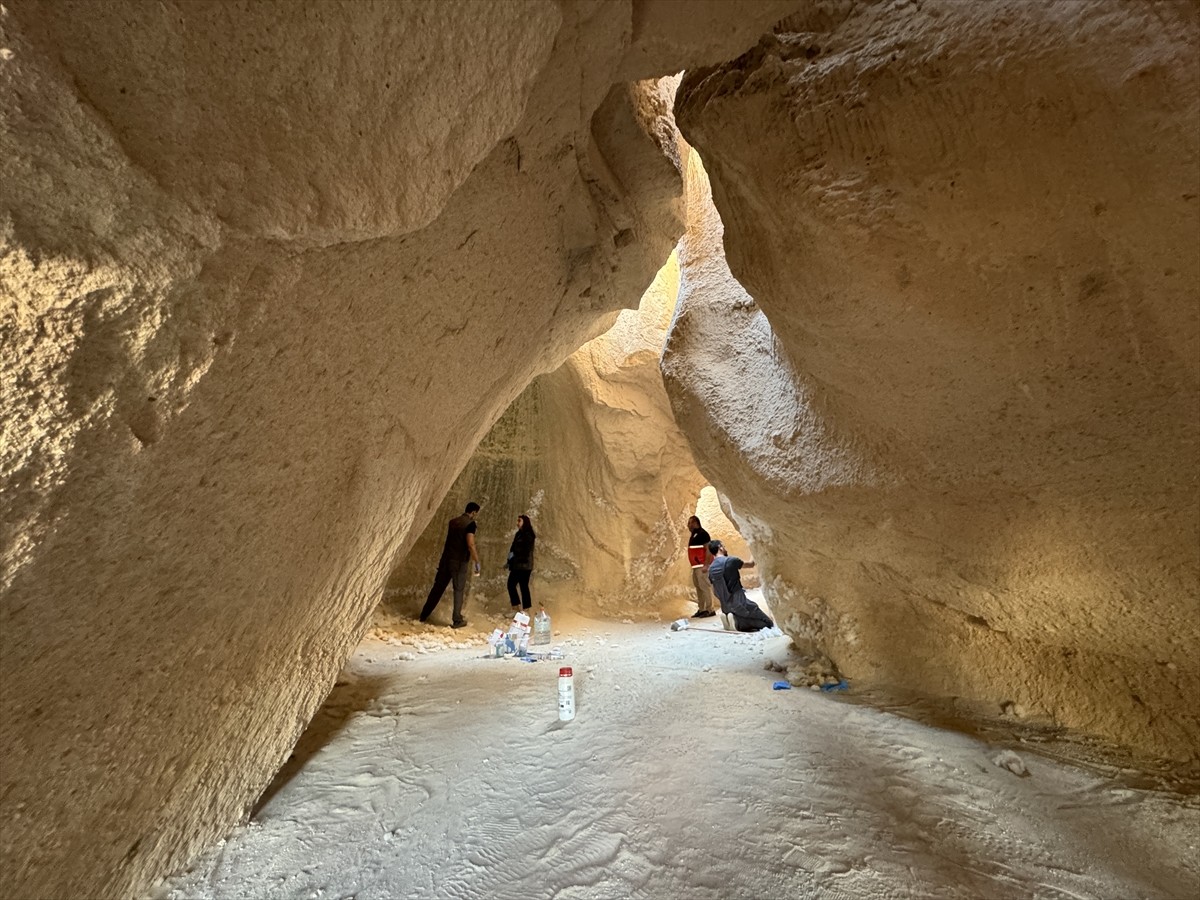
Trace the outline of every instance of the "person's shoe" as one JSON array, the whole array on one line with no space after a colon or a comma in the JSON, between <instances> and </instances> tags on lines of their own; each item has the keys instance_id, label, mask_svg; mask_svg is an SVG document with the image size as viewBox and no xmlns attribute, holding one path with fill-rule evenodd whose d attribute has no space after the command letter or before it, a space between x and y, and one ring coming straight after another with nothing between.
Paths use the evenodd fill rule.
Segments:
<instances>
[{"instance_id":1,"label":"person's shoe","mask_svg":"<svg viewBox=\"0 0 1200 900\"><path fill-rule=\"evenodd\" d=\"M696 613L692 618L704 618L713 617L717 614L712 610L701 610Z\"/></svg>"},{"instance_id":2,"label":"person's shoe","mask_svg":"<svg viewBox=\"0 0 1200 900\"><path fill-rule=\"evenodd\" d=\"M418 621L423 624L427 623L428 622L428 618L419 616Z\"/></svg>"},{"instance_id":3,"label":"person's shoe","mask_svg":"<svg viewBox=\"0 0 1200 900\"><path fill-rule=\"evenodd\" d=\"M469 623L465 620L460 621L452 623L452 628L456 629L466 627Z\"/></svg>"}]
</instances>

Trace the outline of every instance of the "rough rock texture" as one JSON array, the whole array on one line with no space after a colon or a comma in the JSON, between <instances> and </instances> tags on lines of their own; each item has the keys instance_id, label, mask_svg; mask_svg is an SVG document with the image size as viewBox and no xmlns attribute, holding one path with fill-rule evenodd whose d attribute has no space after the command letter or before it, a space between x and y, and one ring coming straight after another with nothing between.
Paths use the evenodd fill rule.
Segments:
<instances>
[{"instance_id":1,"label":"rough rock texture","mask_svg":"<svg viewBox=\"0 0 1200 900\"><path fill-rule=\"evenodd\" d=\"M765 561L769 598L789 633L816 639L852 680L975 703L992 712L1018 708L1180 761L1200 752L1200 550L1197 379L1200 362L1197 8L1189 3L817 3L733 64L687 73L676 100L680 128L708 165L734 282L721 259L720 222L692 202L681 259L683 303L664 358L669 390L701 469L730 500L737 520Z\"/></svg>"},{"instance_id":2,"label":"rough rock texture","mask_svg":"<svg viewBox=\"0 0 1200 900\"><path fill-rule=\"evenodd\" d=\"M583 346L556 371L536 378L498 421L456 481L424 533L388 581L385 611L408 617L418 614L428 592L445 536L445 522L472 499L482 503L477 540L484 575L472 581L467 616L502 613L509 608L504 565L518 514L528 513L538 534L535 574L531 582L532 598L589 614L681 616L693 591L686 559L686 518L694 512L704 481L693 462L689 444L676 426L660 373L659 356L677 297L680 269L673 253L635 309L622 311L611 329ZM433 618L448 623L452 597L449 589Z\"/></svg>"},{"instance_id":3,"label":"rough rock texture","mask_svg":"<svg viewBox=\"0 0 1200 900\"><path fill-rule=\"evenodd\" d=\"M805 0L641 0L633 4L631 44L622 63L620 75L627 80L643 79L662 75L662 59L673 59L679 70L727 60L754 42L774 24L804 4Z\"/></svg>"},{"instance_id":4,"label":"rough rock texture","mask_svg":"<svg viewBox=\"0 0 1200 900\"><path fill-rule=\"evenodd\" d=\"M551 370L641 294L677 239L679 181L664 94L652 84L617 84L630 54L655 57L632 40L635 7L625 3L196 3L16 3L0 13L0 373L3 383L0 640L0 895L107 897L135 893L239 818L284 759L366 626L387 572L421 531L478 440L535 375ZM715 5L702 55L745 49ZM656 75L720 57L658 53Z\"/></svg>"},{"instance_id":5,"label":"rough rock texture","mask_svg":"<svg viewBox=\"0 0 1200 900\"><path fill-rule=\"evenodd\" d=\"M747 560L755 558L753 550L730 519L723 504L723 499L711 485L706 485L701 491L700 497L696 505L695 513L701 520L702 524L713 539L722 541L730 554ZM742 573L743 584L748 587L758 587L758 569L745 569Z\"/></svg>"}]
</instances>

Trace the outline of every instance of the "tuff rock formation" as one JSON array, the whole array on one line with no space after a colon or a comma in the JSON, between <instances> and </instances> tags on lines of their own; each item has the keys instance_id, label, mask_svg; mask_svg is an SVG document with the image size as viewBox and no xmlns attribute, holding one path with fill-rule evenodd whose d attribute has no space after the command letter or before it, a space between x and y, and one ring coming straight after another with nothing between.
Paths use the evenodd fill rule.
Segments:
<instances>
[{"instance_id":1,"label":"tuff rock formation","mask_svg":"<svg viewBox=\"0 0 1200 900\"><path fill-rule=\"evenodd\" d=\"M779 2L711 4L699 12L666 2L325 3L9 2L0 14L0 309L3 451L0 468L3 567L0 604L0 892L8 896L118 896L136 893L240 818L280 765L366 626L388 571L417 537L479 440L535 375L551 371L640 296L680 235L678 162L667 100L654 82L629 82L735 56L777 17Z\"/></svg>"},{"instance_id":2,"label":"tuff rock formation","mask_svg":"<svg viewBox=\"0 0 1200 900\"><path fill-rule=\"evenodd\" d=\"M447 489L514 398L514 432L483 448L501 472L526 440L548 452L487 500L533 506L568 590L618 612L617 595L673 590L682 520L699 484L653 382L647 339L665 321L662 304L558 367L641 295L684 229L680 149L662 76L735 57L799 2L495 2L230 4L226 2L13 2L0 9L0 863L0 895L101 897L134 894L237 821L272 777L366 627L387 578L427 528L440 531ZM663 365L677 420L763 565L775 614L858 682L1036 714L1179 760L1196 756L1200 576L1198 231L1196 6L1185 3L858 3L812 2L733 64L689 72L678 99L681 126L707 160L725 239L698 165L690 168L680 299ZM546 438L551 421L563 422L561 447ZM536 506L539 477L557 493ZM582 459L587 477L560 477Z\"/></svg>"},{"instance_id":3,"label":"tuff rock formation","mask_svg":"<svg viewBox=\"0 0 1200 900\"><path fill-rule=\"evenodd\" d=\"M694 595L686 559L686 519L695 511L704 481L692 460L689 444L674 422L659 367L660 352L677 298L680 268L673 253L635 309L622 311L611 329L583 346L556 371L536 378L498 421L455 482L427 529L389 580L385 611L412 618L423 605L445 537L445 524L470 498L482 503L477 540L484 576L473 580L467 614L497 614L509 609L504 564L518 513L529 513L538 536L533 599L591 614L676 617L690 611L685 602ZM433 620L449 622L451 594L448 590ZM719 529L727 521L712 502L705 511Z\"/></svg>"},{"instance_id":4,"label":"tuff rock formation","mask_svg":"<svg viewBox=\"0 0 1200 900\"><path fill-rule=\"evenodd\" d=\"M383 625L394 615L407 620L418 614L426 598L445 537L445 525L471 499L482 503L477 538L483 577L472 580L466 613L503 614L509 607L505 561L519 512L530 515L538 534L533 600L591 615L676 617L691 611L694 592L686 559L687 517L697 513L712 536L725 542L730 551L750 559L754 553L721 508L721 499L695 468L688 441L675 423L660 369L660 354L678 299L680 278L677 253L672 254L634 310L621 310L611 328L576 351L556 371L537 377L497 421L455 481L423 533L391 575L384 592ZM449 588L431 621L448 625L452 594ZM745 583L756 584L756 572L747 569Z\"/></svg>"},{"instance_id":5,"label":"tuff rock formation","mask_svg":"<svg viewBox=\"0 0 1200 900\"><path fill-rule=\"evenodd\" d=\"M1200 331L1197 7L1184 3L827 3L814 3L734 63L686 73L675 110L684 137L704 155L719 216L702 202L707 187L698 172L689 181L689 223L681 254L681 305L663 360L669 391L700 468L731 503L737 521L764 559L769 599L788 632L817 642L857 684L963 701L976 712L1022 711L1176 760L1195 760L1200 749L1200 494L1198 490Z\"/></svg>"}]
</instances>

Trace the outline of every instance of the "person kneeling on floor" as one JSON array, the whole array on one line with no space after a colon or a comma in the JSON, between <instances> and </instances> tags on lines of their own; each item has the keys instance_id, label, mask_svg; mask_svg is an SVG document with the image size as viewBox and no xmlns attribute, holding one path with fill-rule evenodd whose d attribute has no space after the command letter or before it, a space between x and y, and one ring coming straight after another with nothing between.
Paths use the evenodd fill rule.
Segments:
<instances>
[{"instance_id":1,"label":"person kneeling on floor","mask_svg":"<svg viewBox=\"0 0 1200 900\"><path fill-rule=\"evenodd\" d=\"M774 623L755 602L749 599L741 582L740 571L743 567L752 567L756 564L752 561L746 562L736 556L729 556L723 544L715 540L708 543L708 548L713 557L709 567L708 575L721 606L721 610L732 619L735 630L742 632L754 632L774 627Z\"/></svg>"}]
</instances>

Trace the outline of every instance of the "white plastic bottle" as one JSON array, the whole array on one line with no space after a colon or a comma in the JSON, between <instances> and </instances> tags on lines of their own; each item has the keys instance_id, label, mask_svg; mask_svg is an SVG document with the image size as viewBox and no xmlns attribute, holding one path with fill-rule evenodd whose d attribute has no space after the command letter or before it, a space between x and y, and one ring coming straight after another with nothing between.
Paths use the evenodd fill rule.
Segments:
<instances>
[{"instance_id":1,"label":"white plastic bottle","mask_svg":"<svg viewBox=\"0 0 1200 900\"><path fill-rule=\"evenodd\" d=\"M571 721L575 715L575 699L573 683L573 671L571 667L562 667L559 672L558 687L559 719L563 721Z\"/></svg>"},{"instance_id":2,"label":"white plastic bottle","mask_svg":"<svg viewBox=\"0 0 1200 900\"><path fill-rule=\"evenodd\" d=\"M529 632L529 619L528 615L518 612L514 617L506 635L506 646L509 652L519 655L522 637L527 636Z\"/></svg>"},{"instance_id":3,"label":"white plastic bottle","mask_svg":"<svg viewBox=\"0 0 1200 900\"><path fill-rule=\"evenodd\" d=\"M488 639L489 644L495 657L499 658L504 656L505 648L505 634L501 629L497 628Z\"/></svg>"}]
</instances>

